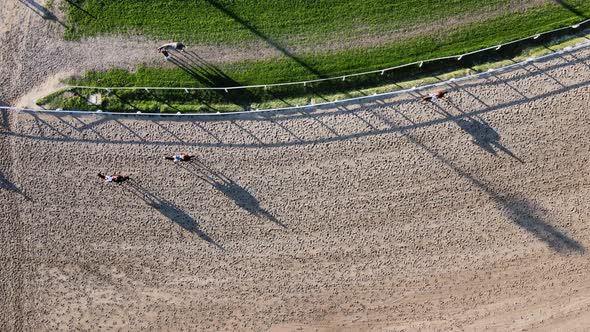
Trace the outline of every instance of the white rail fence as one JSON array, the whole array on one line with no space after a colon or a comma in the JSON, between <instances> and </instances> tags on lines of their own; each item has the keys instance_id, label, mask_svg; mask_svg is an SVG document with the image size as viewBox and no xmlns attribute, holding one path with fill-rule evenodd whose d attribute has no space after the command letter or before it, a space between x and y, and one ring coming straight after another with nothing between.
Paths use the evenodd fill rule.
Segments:
<instances>
[{"instance_id":1,"label":"white rail fence","mask_svg":"<svg viewBox=\"0 0 590 332\"><path fill-rule=\"evenodd\" d=\"M473 51L461 54L440 57L416 61L401 65L375 70L332 77L301 81L281 83L226 87L108 87L86 86L78 85L69 87L71 88L83 88L108 91L113 90L182 90L186 91L201 90L220 90L224 91L244 89L261 88L268 88L281 86L300 85L305 86L309 84L326 81L341 80L346 80L347 78L380 73L383 75L387 72L403 68L417 65L421 67L425 64L432 62L443 60L454 59L460 60L464 57L475 54L495 49L499 50L503 47L532 39L536 40L542 36L560 31L571 29L577 29L590 22L590 18L573 25L542 32L529 36Z\"/></svg>"},{"instance_id":2,"label":"white rail fence","mask_svg":"<svg viewBox=\"0 0 590 332\"><path fill-rule=\"evenodd\" d=\"M454 82L459 82L487 75L491 72L500 72L519 67L524 64L549 58L562 54L579 50L590 46L590 40L535 58L529 58L523 61L498 68L445 81L405 89L358 97L312 104L266 109L256 109L248 111L217 113L144 113L140 112L132 113L99 111L88 111L53 109L36 109L5 106L0 106L0 109L34 112L52 112L76 114L98 114L127 116L132 115L147 116L226 116L264 112L297 110L313 108L328 107L388 97L420 90L449 85ZM71 86L67 88L84 88L109 91L114 90L183 90L187 91L196 90L228 90L258 88L266 88L275 86L298 85L306 85L311 83L337 79L344 80L348 77L358 76L385 72L405 67L413 66L435 61L455 58L459 61L465 56L493 49L499 49L504 46L523 41L531 38L536 39L543 35L567 29L576 29L590 21L589 19L574 25L545 32L478 50L458 55L449 56L414 62L390 68L334 77L305 81L273 84L229 87L209 87L193 88L171 87L106 87L84 86Z\"/></svg>"}]
</instances>

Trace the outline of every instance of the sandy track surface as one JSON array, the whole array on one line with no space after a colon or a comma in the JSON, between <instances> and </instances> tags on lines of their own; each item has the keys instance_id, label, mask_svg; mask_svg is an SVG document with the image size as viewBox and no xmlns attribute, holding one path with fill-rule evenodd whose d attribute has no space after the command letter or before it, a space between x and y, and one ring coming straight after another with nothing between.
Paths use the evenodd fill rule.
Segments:
<instances>
[{"instance_id":1,"label":"sandy track surface","mask_svg":"<svg viewBox=\"0 0 590 332\"><path fill-rule=\"evenodd\" d=\"M197 330L555 330L584 330L590 323L590 263L589 197L590 119L590 49L586 49L507 72L450 86L449 98L432 105L417 102L418 96L405 95L361 105L334 109L181 122L172 120L23 113L3 115L2 147L1 162L6 181L2 188L2 246L10 242L3 266L15 266L0 273L7 294L18 288L20 296L2 297L3 325L32 330ZM132 181L122 185L103 184L95 175L99 172L131 174ZM184 151L198 155L198 160L178 165L162 160L160 156Z\"/></svg>"}]
</instances>

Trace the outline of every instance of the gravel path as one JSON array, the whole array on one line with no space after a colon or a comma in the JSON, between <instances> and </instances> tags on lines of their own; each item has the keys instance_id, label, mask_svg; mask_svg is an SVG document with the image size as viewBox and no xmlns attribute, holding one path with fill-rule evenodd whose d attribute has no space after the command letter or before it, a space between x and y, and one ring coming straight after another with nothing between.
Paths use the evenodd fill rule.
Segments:
<instances>
[{"instance_id":1,"label":"gravel path","mask_svg":"<svg viewBox=\"0 0 590 332\"><path fill-rule=\"evenodd\" d=\"M554 330L583 331L589 324L590 290L588 250L590 246L589 207L590 116L590 49L527 65L519 69L451 86L447 99L428 105L409 95L345 108L182 122L167 119L143 120L132 117L108 117L10 113L10 125L2 131L2 147L12 149L0 157L9 182L0 192L11 212L2 212L3 243L13 243L3 259L19 263L21 298L2 297L3 324L21 324L25 330L269 330ZM103 184L96 176L97 171L130 174L133 181L120 185ZM175 165L160 156L184 151L198 155L198 161ZM2 269L0 284L15 283L12 272Z\"/></svg>"}]
</instances>

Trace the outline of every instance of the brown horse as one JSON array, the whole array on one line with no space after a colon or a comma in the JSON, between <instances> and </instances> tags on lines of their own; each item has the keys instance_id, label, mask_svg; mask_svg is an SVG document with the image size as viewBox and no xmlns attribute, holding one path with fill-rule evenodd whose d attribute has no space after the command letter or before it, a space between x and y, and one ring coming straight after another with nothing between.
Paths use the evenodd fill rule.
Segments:
<instances>
[{"instance_id":1,"label":"brown horse","mask_svg":"<svg viewBox=\"0 0 590 332\"><path fill-rule=\"evenodd\" d=\"M447 91L441 90L434 92L422 98L422 101L434 101L437 99L443 98L447 93Z\"/></svg>"}]
</instances>

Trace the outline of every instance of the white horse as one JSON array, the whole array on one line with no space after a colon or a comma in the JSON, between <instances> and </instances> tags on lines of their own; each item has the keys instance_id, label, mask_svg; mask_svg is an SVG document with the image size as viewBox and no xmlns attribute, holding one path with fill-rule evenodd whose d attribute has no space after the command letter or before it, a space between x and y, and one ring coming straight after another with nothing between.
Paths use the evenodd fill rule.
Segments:
<instances>
[{"instance_id":1,"label":"white horse","mask_svg":"<svg viewBox=\"0 0 590 332\"><path fill-rule=\"evenodd\" d=\"M181 51L186 48L186 46L180 42L173 42L171 43L163 44L162 46L158 47L158 51L167 50L176 50Z\"/></svg>"}]
</instances>

